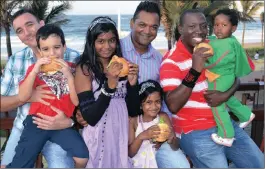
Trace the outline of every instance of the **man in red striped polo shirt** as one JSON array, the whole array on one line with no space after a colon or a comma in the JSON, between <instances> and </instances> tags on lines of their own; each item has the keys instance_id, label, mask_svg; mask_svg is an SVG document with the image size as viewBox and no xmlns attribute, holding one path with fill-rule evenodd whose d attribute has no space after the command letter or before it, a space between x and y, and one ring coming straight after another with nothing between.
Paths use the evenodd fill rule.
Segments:
<instances>
[{"instance_id":1,"label":"man in red striped polo shirt","mask_svg":"<svg viewBox=\"0 0 265 169\"><path fill-rule=\"evenodd\" d=\"M165 98L168 107L173 114L172 119L175 132L181 137L181 147L186 154L190 157L195 167L225 168L228 167L227 158L231 160L237 167L246 167L253 168L264 167L264 160L261 152L249 136L233 122L235 130L235 136L236 140L231 148L218 145L212 141L211 134L216 132L216 124L210 106L214 107L226 101L236 91L238 80L234 84L227 92L207 91L208 87L204 70L204 65L206 61L212 55L204 53L207 48L201 48L193 52L194 46L200 42L205 41L208 32L206 18L199 10L187 10L180 16L180 24L178 28L181 35L180 39L175 45L173 49L166 54L161 65L160 72L160 79L163 89L166 93Z\"/></svg>"}]
</instances>

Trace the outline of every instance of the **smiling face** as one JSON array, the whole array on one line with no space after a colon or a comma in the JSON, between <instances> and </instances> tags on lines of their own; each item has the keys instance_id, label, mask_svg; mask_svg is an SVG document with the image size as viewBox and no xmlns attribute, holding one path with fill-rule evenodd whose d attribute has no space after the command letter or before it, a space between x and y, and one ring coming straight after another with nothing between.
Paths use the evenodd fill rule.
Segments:
<instances>
[{"instance_id":1,"label":"smiling face","mask_svg":"<svg viewBox=\"0 0 265 169\"><path fill-rule=\"evenodd\" d=\"M13 27L17 35L22 42L23 43L28 46L31 47L37 47L36 37L36 33L40 27L41 27L45 24L44 23L43 21L38 21L36 17L29 13L24 13L16 18L13 22Z\"/></svg>"},{"instance_id":2,"label":"smiling face","mask_svg":"<svg viewBox=\"0 0 265 169\"><path fill-rule=\"evenodd\" d=\"M142 109L144 113L144 116L152 117L156 117L159 112L160 112L161 108L161 97L159 92L154 92L150 94L149 94L147 98L143 101L141 105L142 105Z\"/></svg>"},{"instance_id":3,"label":"smiling face","mask_svg":"<svg viewBox=\"0 0 265 169\"><path fill-rule=\"evenodd\" d=\"M233 26L231 22L230 23L230 19L229 16L222 14L220 14L216 16L214 22L214 33L218 39L223 39L231 36L234 31L236 30L237 26Z\"/></svg>"},{"instance_id":4,"label":"smiling face","mask_svg":"<svg viewBox=\"0 0 265 169\"><path fill-rule=\"evenodd\" d=\"M131 20L130 26L131 26L133 41L133 43L137 45L138 46L142 46L146 47L147 46L156 38L158 30L160 24L159 21L159 17L157 13L151 13L144 11L140 11L142 12L139 12L136 19L135 20Z\"/></svg>"},{"instance_id":5,"label":"smiling face","mask_svg":"<svg viewBox=\"0 0 265 169\"><path fill-rule=\"evenodd\" d=\"M40 52L42 57L47 57L51 58L52 57L59 58L63 58L65 50L66 50L66 45L63 45L61 40L60 36L53 34L52 34L46 39L41 39L41 37L39 41L40 47Z\"/></svg>"},{"instance_id":6,"label":"smiling face","mask_svg":"<svg viewBox=\"0 0 265 169\"><path fill-rule=\"evenodd\" d=\"M116 49L117 43L115 34L113 32L109 31L110 32L104 33L99 34L96 40L95 41L95 48L96 52L99 57L104 59L109 58L113 55Z\"/></svg>"},{"instance_id":7,"label":"smiling face","mask_svg":"<svg viewBox=\"0 0 265 169\"><path fill-rule=\"evenodd\" d=\"M206 19L204 15L203 14L198 12L199 13L189 13L185 14L182 25L179 26L179 31L181 35L183 44L187 47L191 49L193 49L195 45L205 40L208 32Z\"/></svg>"}]
</instances>

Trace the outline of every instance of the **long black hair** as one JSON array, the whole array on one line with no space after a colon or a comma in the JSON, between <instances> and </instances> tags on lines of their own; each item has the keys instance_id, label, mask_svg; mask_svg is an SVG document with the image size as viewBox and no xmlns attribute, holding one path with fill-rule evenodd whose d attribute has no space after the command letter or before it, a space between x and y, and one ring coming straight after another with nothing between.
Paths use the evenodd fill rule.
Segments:
<instances>
[{"instance_id":1,"label":"long black hair","mask_svg":"<svg viewBox=\"0 0 265 169\"><path fill-rule=\"evenodd\" d=\"M102 86L104 82L105 78L103 65L100 60L95 50L95 42L98 36L102 33L106 33L110 31L115 35L117 44L116 49L113 55L118 55L116 56L122 57L121 47L120 45L118 32L116 28L116 23L110 18L106 16L102 16L98 17L93 20L88 28L87 32L85 45L83 53L81 55L79 60L77 64L80 65L82 70L85 75L93 77L90 79L95 79L99 84L99 88L96 90L99 90ZM87 71L85 71L85 66L87 69ZM88 74L84 73L86 72L90 73Z\"/></svg>"}]
</instances>

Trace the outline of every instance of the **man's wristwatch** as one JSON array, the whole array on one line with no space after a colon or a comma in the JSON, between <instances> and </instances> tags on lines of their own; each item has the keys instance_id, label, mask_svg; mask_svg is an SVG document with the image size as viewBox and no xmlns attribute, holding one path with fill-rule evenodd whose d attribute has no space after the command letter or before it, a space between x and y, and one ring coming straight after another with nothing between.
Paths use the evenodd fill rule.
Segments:
<instances>
[{"instance_id":1,"label":"man's wristwatch","mask_svg":"<svg viewBox=\"0 0 265 169\"><path fill-rule=\"evenodd\" d=\"M72 123L71 121L71 127L73 127L75 123L73 119L71 119Z\"/></svg>"}]
</instances>

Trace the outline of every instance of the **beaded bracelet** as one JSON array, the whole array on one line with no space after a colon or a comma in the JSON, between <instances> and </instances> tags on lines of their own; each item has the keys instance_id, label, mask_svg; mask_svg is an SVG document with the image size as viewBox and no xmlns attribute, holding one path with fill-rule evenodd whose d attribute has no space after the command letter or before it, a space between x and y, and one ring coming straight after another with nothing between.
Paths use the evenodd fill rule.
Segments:
<instances>
[{"instance_id":1,"label":"beaded bracelet","mask_svg":"<svg viewBox=\"0 0 265 169\"><path fill-rule=\"evenodd\" d=\"M104 95L109 96L109 97L114 95L114 93L109 93L104 89L106 88L101 88L101 91Z\"/></svg>"}]
</instances>

